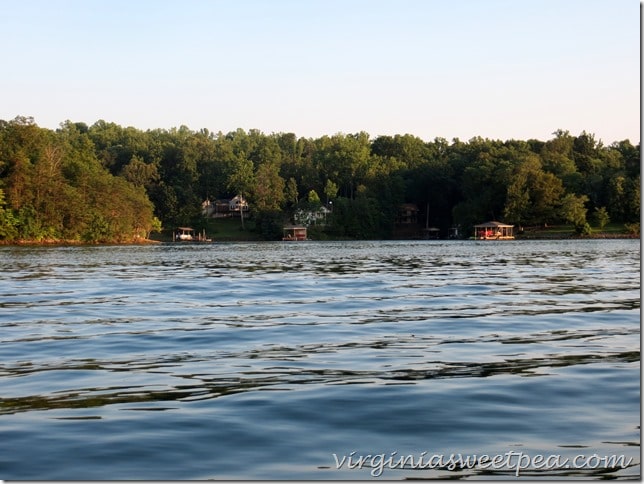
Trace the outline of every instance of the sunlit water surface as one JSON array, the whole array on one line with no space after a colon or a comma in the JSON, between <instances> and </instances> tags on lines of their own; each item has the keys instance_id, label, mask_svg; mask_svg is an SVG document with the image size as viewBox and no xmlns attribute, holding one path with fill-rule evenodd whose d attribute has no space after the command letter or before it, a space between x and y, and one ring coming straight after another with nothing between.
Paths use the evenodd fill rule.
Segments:
<instances>
[{"instance_id":1,"label":"sunlit water surface","mask_svg":"<svg viewBox=\"0 0 644 484\"><path fill-rule=\"evenodd\" d=\"M108 247L0 248L0 479L56 480L137 479L373 479L372 468L337 467L336 457L365 455L502 454L513 451L534 455L624 455L634 460L626 469L539 469L525 477L632 478L640 475L640 241L587 241L229 243ZM407 469L385 469L380 478L513 478L514 472L473 469Z\"/></svg>"}]
</instances>

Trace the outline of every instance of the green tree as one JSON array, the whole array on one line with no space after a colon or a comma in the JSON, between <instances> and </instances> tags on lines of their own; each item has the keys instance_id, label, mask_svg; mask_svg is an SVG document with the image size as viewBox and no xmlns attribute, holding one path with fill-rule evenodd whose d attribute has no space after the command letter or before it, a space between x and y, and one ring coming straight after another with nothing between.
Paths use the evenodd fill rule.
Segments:
<instances>
[{"instance_id":1,"label":"green tree","mask_svg":"<svg viewBox=\"0 0 644 484\"><path fill-rule=\"evenodd\" d=\"M505 219L520 225L520 226L526 223L529 217L530 203L530 193L528 187L528 181L527 172L519 171L515 176L512 182L508 187L507 194L507 198L504 213Z\"/></svg>"},{"instance_id":2,"label":"green tree","mask_svg":"<svg viewBox=\"0 0 644 484\"><path fill-rule=\"evenodd\" d=\"M379 136L371 143L372 154L390 160L395 160L401 163L403 168L412 170L421 167L432 154L433 148L444 140L437 140L435 145L427 144L421 139L410 134L387 136Z\"/></svg>"},{"instance_id":3,"label":"green tree","mask_svg":"<svg viewBox=\"0 0 644 484\"><path fill-rule=\"evenodd\" d=\"M626 215L628 202L627 185L627 180L625 176L621 175L617 175L610 180L608 186L608 207L612 216L618 220L626 220Z\"/></svg>"},{"instance_id":4,"label":"green tree","mask_svg":"<svg viewBox=\"0 0 644 484\"><path fill-rule=\"evenodd\" d=\"M612 144L612 148L620 153L623 161L624 169L624 175L631 179L641 175L641 168L640 145L634 146L628 139Z\"/></svg>"},{"instance_id":5,"label":"green tree","mask_svg":"<svg viewBox=\"0 0 644 484\"><path fill-rule=\"evenodd\" d=\"M315 166L320 176L320 181L328 179L336 180L339 186L340 193L349 198L355 197L357 187L363 182L368 172L371 159L371 148L368 134L364 132L351 135L337 134L331 137L325 136L317 140L316 149L314 153ZM324 187L318 185L317 187L321 192Z\"/></svg>"},{"instance_id":6,"label":"green tree","mask_svg":"<svg viewBox=\"0 0 644 484\"><path fill-rule=\"evenodd\" d=\"M288 202L293 206L297 205L299 198L299 196L296 179L292 177L288 179L286 186L285 197Z\"/></svg>"},{"instance_id":7,"label":"green tree","mask_svg":"<svg viewBox=\"0 0 644 484\"><path fill-rule=\"evenodd\" d=\"M243 198L245 192L246 196L251 190L254 187L255 179L253 164L249 159L243 158L234 159L234 167L232 171L232 174L229 179L228 187ZM245 229L244 224L244 210L240 210L241 224L243 230Z\"/></svg>"},{"instance_id":8,"label":"green tree","mask_svg":"<svg viewBox=\"0 0 644 484\"><path fill-rule=\"evenodd\" d=\"M574 225L575 231L579 234L589 233L589 226L586 219L587 210L585 205L590 199L585 195L566 194L562 199L561 210L561 215L564 220Z\"/></svg>"},{"instance_id":9,"label":"green tree","mask_svg":"<svg viewBox=\"0 0 644 484\"><path fill-rule=\"evenodd\" d=\"M600 230L603 230L610 220L608 212L605 207L597 207L593 213L595 221L598 226Z\"/></svg>"},{"instance_id":10,"label":"green tree","mask_svg":"<svg viewBox=\"0 0 644 484\"><path fill-rule=\"evenodd\" d=\"M521 164L517 166L511 178L511 182L508 186L504 213L506 220L519 224L527 224L532 225L551 222L556 218L561 196L564 190L561 180L551 173L543 171L541 162L538 156L532 154L526 156Z\"/></svg>"},{"instance_id":11,"label":"green tree","mask_svg":"<svg viewBox=\"0 0 644 484\"><path fill-rule=\"evenodd\" d=\"M284 224L284 214L280 211L276 210L274 211L263 211L258 213L256 223L256 230L264 240L277 240L281 238Z\"/></svg>"},{"instance_id":12,"label":"green tree","mask_svg":"<svg viewBox=\"0 0 644 484\"><path fill-rule=\"evenodd\" d=\"M17 221L12 213L11 209L7 208L4 191L0 188L0 240L14 240L17 236Z\"/></svg>"},{"instance_id":13,"label":"green tree","mask_svg":"<svg viewBox=\"0 0 644 484\"><path fill-rule=\"evenodd\" d=\"M626 211L625 220L632 222L640 222L641 198L641 178L638 174L635 178L629 178L626 188L626 191L628 195L626 201Z\"/></svg>"},{"instance_id":14,"label":"green tree","mask_svg":"<svg viewBox=\"0 0 644 484\"><path fill-rule=\"evenodd\" d=\"M151 232L155 232L160 233L163 229L161 220L159 219L155 216L153 216L149 229L145 237L149 240Z\"/></svg>"},{"instance_id":15,"label":"green tree","mask_svg":"<svg viewBox=\"0 0 644 484\"><path fill-rule=\"evenodd\" d=\"M125 179L136 186L147 188L159 181L159 175L157 165L153 163L147 164L139 155L134 155L129 163L123 167L121 174Z\"/></svg>"},{"instance_id":16,"label":"green tree","mask_svg":"<svg viewBox=\"0 0 644 484\"><path fill-rule=\"evenodd\" d=\"M330 201L337 197L338 190L338 186L332 181L329 179L327 179L324 189L324 193L326 197L326 202L328 206L329 201Z\"/></svg>"},{"instance_id":17,"label":"green tree","mask_svg":"<svg viewBox=\"0 0 644 484\"><path fill-rule=\"evenodd\" d=\"M543 163L543 169L551 173L560 178L567 188L571 188L567 183L572 183L575 178L574 175L578 173L573 158L573 151L574 139L568 131L559 130L554 133L555 137L545 143L539 153Z\"/></svg>"},{"instance_id":18,"label":"green tree","mask_svg":"<svg viewBox=\"0 0 644 484\"><path fill-rule=\"evenodd\" d=\"M310 190L308 194L307 200L310 205L315 207L319 207L321 205L321 201L319 197L319 196L315 190Z\"/></svg>"},{"instance_id":19,"label":"green tree","mask_svg":"<svg viewBox=\"0 0 644 484\"><path fill-rule=\"evenodd\" d=\"M276 163L267 163L260 164L257 170L256 177L256 184L254 192L254 200L258 211L279 211L285 199L285 192L284 194L285 183L283 179L279 174L279 169Z\"/></svg>"},{"instance_id":20,"label":"green tree","mask_svg":"<svg viewBox=\"0 0 644 484\"><path fill-rule=\"evenodd\" d=\"M478 138L471 139L468 145L463 147L461 156L465 158L462 162L464 166L463 173L459 184L463 200L460 204L465 205L454 212L464 219L456 219L456 222L464 226L468 226L473 222L484 220L496 219L502 217L506 203L507 191L518 157L516 151L505 147L502 142Z\"/></svg>"}]
</instances>

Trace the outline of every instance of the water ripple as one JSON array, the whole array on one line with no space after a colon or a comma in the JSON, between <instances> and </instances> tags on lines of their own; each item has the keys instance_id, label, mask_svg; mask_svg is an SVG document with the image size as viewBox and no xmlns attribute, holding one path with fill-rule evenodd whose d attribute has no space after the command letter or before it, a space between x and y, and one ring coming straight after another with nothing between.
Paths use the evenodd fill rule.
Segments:
<instances>
[{"instance_id":1,"label":"water ripple","mask_svg":"<svg viewBox=\"0 0 644 484\"><path fill-rule=\"evenodd\" d=\"M619 478L639 472L640 261L638 241L545 241L498 243L417 241L413 242L374 242L191 244L128 247L0 248L0 437L12 446L0 461L2 475L14 479L251 479L255 478L352 479L370 474L332 468L331 453L348 451L381 452L504 452L513 446L537 453L587 450L614 454L632 448L637 463L627 470L534 472L527 477ZM511 477L506 473L483 473L465 470L422 472L400 468L390 478Z\"/></svg>"}]
</instances>

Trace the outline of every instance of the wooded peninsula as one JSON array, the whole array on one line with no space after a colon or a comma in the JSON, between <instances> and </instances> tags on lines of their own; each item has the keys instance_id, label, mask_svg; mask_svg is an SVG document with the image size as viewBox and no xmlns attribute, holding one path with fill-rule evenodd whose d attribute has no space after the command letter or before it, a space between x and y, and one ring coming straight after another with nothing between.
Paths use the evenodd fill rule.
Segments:
<instances>
[{"instance_id":1,"label":"wooded peninsula","mask_svg":"<svg viewBox=\"0 0 644 484\"><path fill-rule=\"evenodd\" d=\"M142 130L101 120L90 126L82 122L65 121L55 130L39 127L31 117L18 117L10 121L0 120L0 240L4 243L36 242L97 243L130 243L149 239L152 233L171 233L178 225L216 234L218 220L211 208L236 198L246 204L235 220L242 240L246 232L259 239L280 240L284 224L309 224L309 236L318 239L384 239L421 237L429 229L444 239L452 232L466 238L475 224L495 219L515 226L518 236L530 228L567 223L578 236L587 235L609 224L620 224L627 233L640 234L640 147L625 139L607 146L585 131L575 136L564 130L555 131L551 140L493 140L481 138L425 141L411 134L372 137L366 132L326 135L316 139L299 137L292 133L265 134L257 130L212 133L205 128L195 132L185 126L169 129ZM322 211L324 217L311 219L306 216Z\"/></svg>"}]
</instances>

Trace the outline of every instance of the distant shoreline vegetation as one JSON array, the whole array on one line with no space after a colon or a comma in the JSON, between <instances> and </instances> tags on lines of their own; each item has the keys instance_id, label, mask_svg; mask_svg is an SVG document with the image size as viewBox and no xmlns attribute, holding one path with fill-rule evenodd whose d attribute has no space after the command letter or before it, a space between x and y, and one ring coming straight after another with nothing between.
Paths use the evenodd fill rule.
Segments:
<instances>
[{"instance_id":1,"label":"distant shoreline vegetation","mask_svg":"<svg viewBox=\"0 0 644 484\"><path fill-rule=\"evenodd\" d=\"M423 238L429 233L438 238L469 238L475 224L496 219L515 226L516 238L569 237L638 237L640 232L640 146L625 140L606 146L585 131L576 136L558 129L550 140L493 140L480 138L426 141L410 134L371 137L366 132L326 135L316 139L298 137L293 133L265 134L257 130L212 133L205 129L193 131L185 127L144 131L101 120L90 126L81 122L64 121L56 131L39 127L30 117L18 117L10 121L0 120L0 244L61 245L133 243L152 243L151 239L166 240L177 226L188 226L217 240L281 240L283 225L294 223L308 224L310 238L317 240ZM247 211L220 218L209 209L236 197L248 203Z\"/></svg>"},{"instance_id":2,"label":"distant shoreline vegetation","mask_svg":"<svg viewBox=\"0 0 644 484\"><path fill-rule=\"evenodd\" d=\"M134 240L126 242L84 242L76 240L16 240L12 241L6 240L0 240L0 247L4 246L19 247L77 247L121 245L151 245L168 243L172 242L168 240L147 239L143 239L138 241ZM519 236L514 240L578 240L582 239L597 240L639 239L641 234L624 232L616 233L605 233L595 233L585 236L575 235L573 232L568 235L556 234L548 234L528 236ZM234 239L230 238L210 240L206 242L193 242L196 244L221 244L241 242L271 242L268 240L251 237L241 237ZM189 242L173 242L186 245L192 244ZM329 242L337 239L327 238L322 240ZM396 240L415 240L413 239L393 239ZM453 238L448 241L455 241ZM467 238L459 240L469 240ZM477 242L473 238L472 242ZM442 242L448 242L446 239Z\"/></svg>"}]
</instances>

